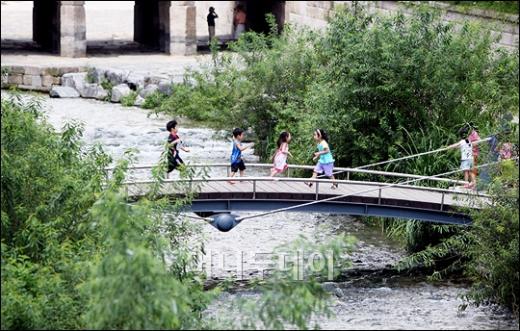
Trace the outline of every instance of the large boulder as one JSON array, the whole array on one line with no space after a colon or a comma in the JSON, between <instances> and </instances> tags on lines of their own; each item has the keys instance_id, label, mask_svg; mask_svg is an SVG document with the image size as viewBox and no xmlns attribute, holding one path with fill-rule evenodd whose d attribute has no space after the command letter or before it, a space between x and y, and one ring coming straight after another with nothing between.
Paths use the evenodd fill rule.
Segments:
<instances>
[{"instance_id":1,"label":"large boulder","mask_svg":"<svg viewBox=\"0 0 520 331\"><path fill-rule=\"evenodd\" d=\"M172 83L168 81L163 81L159 83L158 88L159 92L160 92L168 96L172 94Z\"/></svg>"},{"instance_id":2,"label":"large boulder","mask_svg":"<svg viewBox=\"0 0 520 331\"><path fill-rule=\"evenodd\" d=\"M112 88L111 101L114 102L120 102L121 98L131 93L132 90L125 84L120 84Z\"/></svg>"},{"instance_id":3,"label":"large boulder","mask_svg":"<svg viewBox=\"0 0 520 331\"><path fill-rule=\"evenodd\" d=\"M145 98L152 94L159 89L157 84L148 84L147 86L139 91L139 95L143 98Z\"/></svg>"},{"instance_id":4,"label":"large boulder","mask_svg":"<svg viewBox=\"0 0 520 331\"><path fill-rule=\"evenodd\" d=\"M124 81L131 89L136 91L141 89L144 88L145 82L145 77L142 75L138 74L130 73L126 78Z\"/></svg>"},{"instance_id":5,"label":"large boulder","mask_svg":"<svg viewBox=\"0 0 520 331\"><path fill-rule=\"evenodd\" d=\"M170 76L162 74L164 75L155 75L146 77L145 83L148 84L158 84L162 81L168 81Z\"/></svg>"},{"instance_id":6,"label":"large boulder","mask_svg":"<svg viewBox=\"0 0 520 331\"><path fill-rule=\"evenodd\" d=\"M139 107L144 103L145 99L143 98L139 95L138 94L134 102L134 106L139 106Z\"/></svg>"},{"instance_id":7,"label":"large boulder","mask_svg":"<svg viewBox=\"0 0 520 331\"><path fill-rule=\"evenodd\" d=\"M71 87L67 86L59 86L53 85L50 91L50 97L59 98L76 98L80 97L80 96L79 92L75 89Z\"/></svg>"},{"instance_id":8,"label":"large boulder","mask_svg":"<svg viewBox=\"0 0 520 331\"><path fill-rule=\"evenodd\" d=\"M92 83L100 83L107 78L105 76L107 69L103 68L91 67L89 70L89 75L92 81Z\"/></svg>"},{"instance_id":9,"label":"large boulder","mask_svg":"<svg viewBox=\"0 0 520 331\"><path fill-rule=\"evenodd\" d=\"M81 97L86 98L94 98L99 100L103 100L108 96L108 92L101 86L95 83L90 84L86 83L83 87L79 92L80 92Z\"/></svg>"},{"instance_id":10,"label":"large boulder","mask_svg":"<svg viewBox=\"0 0 520 331\"><path fill-rule=\"evenodd\" d=\"M105 73L106 78L112 83L113 86L118 85L124 83L125 81L129 76L130 72L126 70L118 69L108 69Z\"/></svg>"},{"instance_id":11,"label":"large boulder","mask_svg":"<svg viewBox=\"0 0 520 331\"><path fill-rule=\"evenodd\" d=\"M62 75L62 80L61 78L62 86L68 87L71 87L79 91L81 90L86 83L86 80L87 72L82 72L78 73L67 73Z\"/></svg>"}]
</instances>

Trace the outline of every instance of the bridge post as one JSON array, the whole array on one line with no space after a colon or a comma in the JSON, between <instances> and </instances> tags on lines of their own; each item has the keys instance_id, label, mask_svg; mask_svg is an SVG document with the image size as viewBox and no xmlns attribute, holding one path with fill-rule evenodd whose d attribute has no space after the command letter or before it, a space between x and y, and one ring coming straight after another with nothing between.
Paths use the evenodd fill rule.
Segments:
<instances>
[{"instance_id":1,"label":"bridge post","mask_svg":"<svg viewBox=\"0 0 520 331\"><path fill-rule=\"evenodd\" d=\"M381 186L378 191L378 205L381 205L381 199L382 191Z\"/></svg>"},{"instance_id":2,"label":"bridge post","mask_svg":"<svg viewBox=\"0 0 520 331\"><path fill-rule=\"evenodd\" d=\"M444 204L445 194L446 193L442 192L441 205L441 206L440 210L443 211Z\"/></svg>"},{"instance_id":3,"label":"bridge post","mask_svg":"<svg viewBox=\"0 0 520 331\"><path fill-rule=\"evenodd\" d=\"M316 182L316 189L315 200L318 200L319 198L319 182Z\"/></svg>"},{"instance_id":4,"label":"bridge post","mask_svg":"<svg viewBox=\"0 0 520 331\"><path fill-rule=\"evenodd\" d=\"M256 180L253 180L253 199L256 199Z\"/></svg>"}]
</instances>

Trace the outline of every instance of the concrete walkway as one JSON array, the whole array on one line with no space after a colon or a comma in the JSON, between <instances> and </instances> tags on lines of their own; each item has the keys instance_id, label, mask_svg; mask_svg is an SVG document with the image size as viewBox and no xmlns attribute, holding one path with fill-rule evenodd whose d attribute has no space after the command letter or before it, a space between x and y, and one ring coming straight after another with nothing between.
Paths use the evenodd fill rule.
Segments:
<instances>
[{"instance_id":1,"label":"concrete walkway","mask_svg":"<svg viewBox=\"0 0 520 331\"><path fill-rule=\"evenodd\" d=\"M26 55L6 54L2 56L2 66L20 66L24 67L29 66L45 68L52 67L58 68L75 67L87 67L108 68L128 70L134 73L146 76L164 76L170 78L182 76L188 68L195 69L199 68L204 64L211 60L210 54L203 55L185 56L174 56L158 54L118 55L77 58L67 58L54 55L46 55L34 54Z\"/></svg>"}]
</instances>

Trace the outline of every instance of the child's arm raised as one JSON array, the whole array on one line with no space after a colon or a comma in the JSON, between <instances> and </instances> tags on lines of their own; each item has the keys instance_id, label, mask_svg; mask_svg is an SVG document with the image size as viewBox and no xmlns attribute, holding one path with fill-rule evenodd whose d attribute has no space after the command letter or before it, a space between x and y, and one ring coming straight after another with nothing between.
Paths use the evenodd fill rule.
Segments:
<instances>
[{"instance_id":1,"label":"child's arm raised","mask_svg":"<svg viewBox=\"0 0 520 331\"><path fill-rule=\"evenodd\" d=\"M315 152L314 155L315 158L320 156L321 155L329 153L329 150L328 145L327 147L323 147L325 148L321 151Z\"/></svg>"},{"instance_id":2,"label":"child's arm raised","mask_svg":"<svg viewBox=\"0 0 520 331\"><path fill-rule=\"evenodd\" d=\"M450 148L455 148L460 147L460 141L458 142L447 147L447 148L452 149Z\"/></svg>"},{"instance_id":3,"label":"child's arm raised","mask_svg":"<svg viewBox=\"0 0 520 331\"><path fill-rule=\"evenodd\" d=\"M235 144L240 151L243 151L255 145L254 144L254 143L249 144L251 145L242 146L238 145L235 141Z\"/></svg>"}]
</instances>

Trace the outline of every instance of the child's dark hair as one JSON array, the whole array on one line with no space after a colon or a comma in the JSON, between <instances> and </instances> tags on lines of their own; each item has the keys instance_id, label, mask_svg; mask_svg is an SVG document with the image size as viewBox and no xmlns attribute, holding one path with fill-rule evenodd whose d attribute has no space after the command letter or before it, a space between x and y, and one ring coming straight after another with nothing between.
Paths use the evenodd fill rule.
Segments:
<instances>
[{"instance_id":1,"label":"child's dark hair","mask_svg":"<svg viewBox=\"0 0 520 331\"><path fill-rule=\"evenodd\" d=\"M462 140L463 139L467 138L469 132L469 128L468 125L465 125L459 129L458 134L459 132L459 136Z\"/></svg>"},{"instance_id":2,"label":"child's dark hair","mask_svg":"<svg viewBox=\"0 0 520 331\"><path fill-rule=\"evenodd\" d=\"M322 129L318 129L317 128L316 133L318 133L318 136L322 137L321 138L327 142L328 142L328 134Z\"/></svg>"},{"instance_id":3,"label":"child's dark hair","mask_svg":"<svg viewBox=\"0 0 520 331\"><path fill-rule=\"evenodd\" d=\"M171 120L173 121L169 121L166 125L166 128L168 132L171 132L171 129L175 128L177 125L178 124L176 120Z\"/></svg>"},{"instance_id":4,"label":"child's dark hair","mask_svg":"<svg viewBox=\"0 0 520 331\"><path fill-rule=\"evenodd\" d=\"M288 139L289 135L289 133L285 131L283 131L280 135L277 141L277 145L278 149L280 147L282 143L286 143Z\"/></svg>"},{"instance_id":5,"label":"child's dark hair","mask_svg":"<svg viewBox=\"0 0 520 331\"><path fill-rule=\"evenodd\" d=\"M240 128L235 128L233 131L233 137L235 137L235 138L242 134L245 131Z\"/></svg>"}]
</instances>

